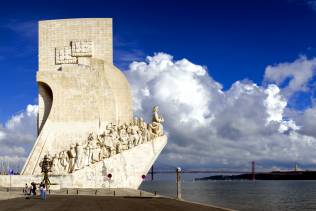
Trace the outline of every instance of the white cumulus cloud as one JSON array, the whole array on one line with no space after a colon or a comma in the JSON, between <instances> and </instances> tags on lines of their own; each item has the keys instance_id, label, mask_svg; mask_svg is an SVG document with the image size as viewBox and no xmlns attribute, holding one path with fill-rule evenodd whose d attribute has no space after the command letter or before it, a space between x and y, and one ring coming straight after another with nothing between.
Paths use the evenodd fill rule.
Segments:
<instances>
[{"instance_id":1,"label":"white cumulus cloud","mask_svg":"<svg viewBox=\"0 0 316 211\"><path fill-rule=\"evenodd\" d=\"M28 105L25 110L14 115L2 126L0 124L0 171L7 171L8 166L17 170L22 167L30 151L35 141L36 137L36 122L38 107L35 105Z\"/></svg>"},{"instance_id":2,"label":"white cumulus cloud","mask_svg":"<svg viewBox=\"0 0 316 211\"><path fill-rule=\"evenodd\" d=\"M271 162L287 165L295 162L299 162L316 165L316 161L312 158L316 147L316 142L315 138L306 134L299 133L300 128L293 119L284 116L287 103L285 95L289 94L291 90L304 90L312 74L313 65L304 58L300 58L292 63L281 64L281 70L276 69L272 66L266 68L266 79L274 83L266 86L259 86L249 81L237 81L228 90L224 91L221 84L213 79L208 73L204 66L194 64L185 59L175 61L171 55L159 53L147 58L145 62L133 62L126 74L132 87L136 115L147 117L151 115L151 109L153 105L159 105L162 113L165 117L165 127L169 136L169 142L159 161L162 165L191 165L229 167L248 167L250 161L255 160L263 166L270 167ZM279 86L285 79L287 74L293 76L292 82L282 90ZM302 65L303 73L297 73L296 69Z\"/></svg>"},{"instance_id":3,"label":"white cumulus cloud","mask_svg":"<svg viewBox=\"0 0 316 211\"><path fill-rule=\"evenodd\" d=\"M265 101L265 104L267 108L267 112L269 116L267 120L267 122L274 121L282 121L283 117L284 110L287 104L286 100L283 97L280 93L280 91L279 87L271 83L265 91L266 94L268 95Z\"/></svg>"},{"instance_id":4,"label":"white cumulus cloud","mask_svg":"<svg viewBox=\"0 0 316 211\"><path fill-rule=\"evenodd\" d=\"M288 99L298 92L307 92L316 87L314 86L310 86L309 82L315 77L316 73L316 58L312 59L308 59L302 55L301 57L293 62L287 62L281 63L274 65L270 65L266 68L264 78L266 82L271 83L276 83L277 85L282 87L282 93Z\"/></svg>"}]
</instances>

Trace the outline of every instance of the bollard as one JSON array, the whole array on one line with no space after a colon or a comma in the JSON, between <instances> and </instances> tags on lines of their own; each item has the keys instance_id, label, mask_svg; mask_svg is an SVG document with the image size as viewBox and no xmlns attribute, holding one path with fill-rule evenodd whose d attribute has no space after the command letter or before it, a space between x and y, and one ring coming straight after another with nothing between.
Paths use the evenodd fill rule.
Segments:
<instances>
[{"instance_id":1,"label":"bollard","mask_svg":"<svg viewBox=\"0 0 316 211\"><path fill-rule=\"evenodd\" d=\"M142 191L140 191L140 197L142 197Z\"/></svg>"},{"instance_id":2,"label":"bollard","mask_svg":"<svg viewBox=\"0 0 316 211\"><path fill-rule=\"evenodd\" d=\"M97 195L97 189L95 192L95 195Z\"/></svg>"},{"instance_id":3,"label":"bollard","mask_svg":"<svg viewBox=\"0 0 316 211\"><path fill-rule=\"evenodd\" d=\"M114 196L116 196L115 190L113 193Z\"/></svg>"},{"instance_id":4,"label":"bollard","mask_svg":"<svg viewBox=\"0 0 316 211\"><path fill-rule=\"evenodd\" d=\"M181 169L179 166L176 170L176 174L177 190L177 199L180 200L181 200L182 196L181 195Z\"/></svg>"},{"instance_id":5,"label":"bollard","mask_svg":"<svg viewBox=\"0 0 316 211\"><path fill-rule=\"evenodd\" d=\"M156 190L154 193L155 197L157 194Z\"/></svg>"},{"instance_id":6,"label":"bollard","mask_svg":"<svg viewBox=\"0 0 316 211\"><path fill-rule=\"evenodd\" d=\"M51 194L51 190L49 189L48 193L49 191L49 196Z\"/></svg>"},{"instance_id":7,"label":"bollard","mask_svg":"<svg viewBox=\"0 0 316 211\"><path fill-rule=\"evenodd\" d=\"M68 196L69 191L68 193L68 188L66 191L66 192Z\"/></svg>"},{"instance_id":8,"label":"bollard","mask_svg":"<svg viewBox=\"0 0 316 211\"><path fill-rule=\"evenodd\" d=\"M79 190L77 188L77 196L79 194Z\"/></svg>"}]
</instances>

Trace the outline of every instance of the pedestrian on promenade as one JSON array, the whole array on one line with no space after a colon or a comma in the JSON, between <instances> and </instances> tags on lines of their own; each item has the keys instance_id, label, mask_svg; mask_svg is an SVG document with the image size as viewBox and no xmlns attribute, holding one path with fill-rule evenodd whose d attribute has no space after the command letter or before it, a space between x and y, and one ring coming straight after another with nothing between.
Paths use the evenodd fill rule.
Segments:
<instances>
[{"instance_id":1,"label":"pedestrian on promenade","mask_svg":"<svg viewBox=\"0 0 316 211\"><path fill-rule=\"evenodd\" d=\"M43 200L46 200L47 190L45 184L43 184Z\"/></svg>"},{"instance_id":2,"label":"pedestrian on promenade","mask_svg":"<svg viewBox=\"0 0 316 211\"><path fill-rule=\"evenodd\" d=\"M32 199L33 198L36 196L36 188L37 190L36 185L33 181L31 184L32 187L31 192Z\"/></svg>"},{"instance_id":3,"label":"pedestrian on promenade","mask_svg":"<svg viewBox=\"0 0 316 211\"><path fill-rule=\"evenodd\" d=\"M23 191L24 195L27 195L28 187L27 183L26 183L24 188Z\"/></svg>"},{"instance_id":4,"label":"pedestrian on promenade","mask_svg":"<svg viewBox=\"0 0 316 211\"><path fill-rule=\"evenodd\" d=\"M46 189L45 184L41 183L40 186L40 196L41 200L46 200Z\"/></svg>"},{"instance_id":5,"label":"pedestrian on promenade","mask_svg":"<svg viewBox=\"0 0 316 211\"><path fill-rule=\"evenodd\" d=\"M26 191L25 189L26 193L25 191L26 199L30 199L30 198L32 194L32 186L30 185L31 186L26 186Z\"/></svg>"},{"instance_id":6,"label":"pedestrian on promenade","mask_svg":"<svg viewBox=\"0 0 316 211\"><path fill-rule=\"evenodd\" d=\"M43 200L43 184L42 181L39 187L40 191L40 199Z\"/></svg>"}]
</instances>

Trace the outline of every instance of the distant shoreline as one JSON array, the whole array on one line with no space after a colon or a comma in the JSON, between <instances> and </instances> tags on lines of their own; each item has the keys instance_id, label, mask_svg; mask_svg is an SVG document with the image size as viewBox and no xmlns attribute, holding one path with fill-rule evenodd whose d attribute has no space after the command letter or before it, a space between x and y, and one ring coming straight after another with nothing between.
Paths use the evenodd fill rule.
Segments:
<instances>
[{"instance_id":1,"label":"distant shoreline","mask_svg":"<svg viewBox=\"0 0 316 211\"><path fill-rule=\"evenodd\" d=\"M273 172L261 173L250 173L234 175L217 175L206 177L199 178L195 178L196 181L201 180L254 180L252 179L259 180L316 180L316 171L271 171Z\"/></svg>"}]
</instances>

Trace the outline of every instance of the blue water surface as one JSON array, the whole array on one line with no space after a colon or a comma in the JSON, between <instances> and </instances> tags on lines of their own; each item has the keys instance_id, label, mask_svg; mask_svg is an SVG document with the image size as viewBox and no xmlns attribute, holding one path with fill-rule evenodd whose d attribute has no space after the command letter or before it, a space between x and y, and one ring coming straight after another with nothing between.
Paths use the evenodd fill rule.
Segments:
<instances>
[{"instance_id":1,"label":"blue water surface","mask_svg":"<svg viewBox=\"0 0 316 211\"><path fill-rule=\"evenodd\" d=\"M265 210L269 211L278 210L316 210L316 181L182 181L182 197L186 200L209 204L233 209L249 211ZM157 191L158 194L175 197L176 193L176 183L173 181L146 181L141 185L140 189L152 192Z\"/></svg>"}]
</instances>

